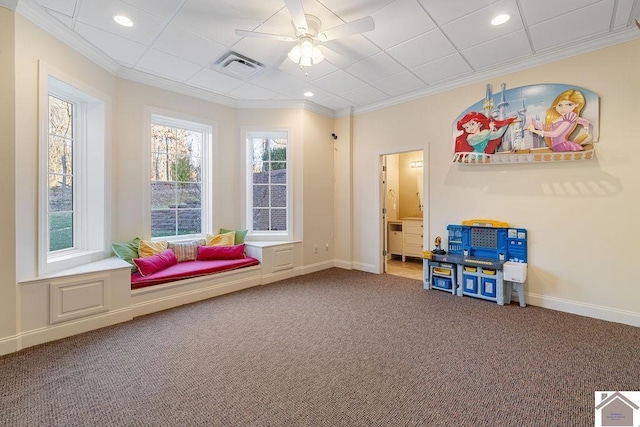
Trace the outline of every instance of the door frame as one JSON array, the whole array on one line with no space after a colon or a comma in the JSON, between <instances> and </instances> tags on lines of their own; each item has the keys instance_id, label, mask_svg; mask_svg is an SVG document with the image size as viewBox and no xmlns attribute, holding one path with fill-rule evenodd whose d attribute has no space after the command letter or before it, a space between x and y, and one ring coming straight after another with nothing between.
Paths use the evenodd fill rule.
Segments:
<instances>
[{"instance_id":1,"label":"door frame","mask_svg":"<svg viewBox=\"0 0 640 427\"><path fill-rule=\"evenodd\" d=\"M387 176L386 174L387 156L411 152L422 151L423 155L423 248L427 248L430 240L429 223L430 215L430 202L429 179L430 172L429 155L429 143L426 143L422 148L409 149L398 151L380 153L378 157L378 163L379 177L378 181L379 193L379 204L378 208L380 241L380 256L379 267L380 273L387 273L387 260L388 246L387 231L388 226L387 187Z\"/></svg>"}]
</instances>

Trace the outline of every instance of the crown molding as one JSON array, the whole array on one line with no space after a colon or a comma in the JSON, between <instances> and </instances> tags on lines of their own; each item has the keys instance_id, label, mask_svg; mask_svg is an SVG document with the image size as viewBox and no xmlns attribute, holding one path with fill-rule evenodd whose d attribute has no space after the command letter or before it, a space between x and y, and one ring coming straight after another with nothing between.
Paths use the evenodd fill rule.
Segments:
<instances>
[{"instance_id":1,"label":"crown molding","mask_svg":"<svg viewBox=\"0 0 640 427\"><path fill-rule=\"evenodd\" d=\"M252 108L259 109L302 109L324 115L331 118L335 118L335 114L334 110L327 108L306 100L291 100L280 99L276 100L238 100L238 108L244 108L248 109Z\"/></svg>"},{"instance_id":2,"label":"crown molding","mask_svg":"<svg viewBox=\"0 0 640 427\"><path fill-rule=\"evenodd\" d=\"M17 5L16 12L32 22L38 27L51 34L60 41L83 55L112 74L116 74L120 67L119 63L108 56L78 35L72 30L47 13L44 9L36 4L31 0L20 0Z\"/></svg>"},{"instance_id":3,"label":"crown molding","mask_svg":"<svg viewBox=\"0 0 640 427\"><path fill-rule=\"evenodd\" d=\"M470 74L468 76L441 83L424 90L414 92L387 100L354 109L354 115L362 114L400 104L420 98L444 92L475 83L482 82L505 75L579 55L588 53L640 38L640 32L633 26L610 34L604 37L585 41L568 46L562 49L537 54L529 60L521 60L517 62L504 64L483 71Z\"/></svg>"},{"instance_id":4,"label":"crown molding","mask_svg":"<svg viewBox=\"0 0 640 427\"><path fill-rule=\"evenodd\" d=\"M0 7L2 7L15 11L16 8L19 0L0 0Z\"/></svg>"},{"instance_id":5,"label":"crown molding","mask_svg":"<svg viewBox=\"0 0 640 427\"><path fill-rule=\"evenodd\" d=\"M201 99L223 105L236 108L238 107L238 101L232 98L182 83L176 82L144 72L125 67L120 67L117 76L121 78L152 86L166 90Z\"/></svg>"}]
</instances>

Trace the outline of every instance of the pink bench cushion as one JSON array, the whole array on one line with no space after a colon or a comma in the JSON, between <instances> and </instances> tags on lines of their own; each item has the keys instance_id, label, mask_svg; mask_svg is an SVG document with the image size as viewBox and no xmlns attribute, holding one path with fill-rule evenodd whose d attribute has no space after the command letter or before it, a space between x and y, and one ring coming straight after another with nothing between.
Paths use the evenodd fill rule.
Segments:
<instances>
[{"instance_id":1,"label":"pink bench cushion","mask_svg":"<svg viewBox=\"0 0 640 427\"><path fill-rule=\"evenodd\" d=\"M131 274L131 288L133 289L189 278L242 268L259 264L258 260L252 257L245 257L247 258L228 260L198 260L181 262L149 275L143 276L138 272Z\"/></svg>"}]
</instances>

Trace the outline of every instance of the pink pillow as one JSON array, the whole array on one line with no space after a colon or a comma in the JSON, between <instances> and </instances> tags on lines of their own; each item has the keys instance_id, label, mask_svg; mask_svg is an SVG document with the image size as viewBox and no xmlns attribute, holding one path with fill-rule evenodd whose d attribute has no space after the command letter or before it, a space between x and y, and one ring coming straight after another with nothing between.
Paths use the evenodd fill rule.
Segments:
<instances>
[{"instance_id":1,"label":"pink pillow","mask_svg":"<svg viewBox=\"0 0 640 427\"><path fill-rule=\"evenodd\" d=\"M133 261L138 268L140 273L143 277L147 276L178 263L175 253L170 249L166 249L158 254L146 257L133 259Z\"/></svg>"},{"instance_id":2,"label":"pink pillow","mask_svg":"<svg viewBox=\"0 0 640 427\"><path fill-rule=\"evenodd\" d=\"M198 251L197 260L222 260L245 259L245 244L238 244L240 245L228 246L198 246Z\"/></svg>"}]
</instances>

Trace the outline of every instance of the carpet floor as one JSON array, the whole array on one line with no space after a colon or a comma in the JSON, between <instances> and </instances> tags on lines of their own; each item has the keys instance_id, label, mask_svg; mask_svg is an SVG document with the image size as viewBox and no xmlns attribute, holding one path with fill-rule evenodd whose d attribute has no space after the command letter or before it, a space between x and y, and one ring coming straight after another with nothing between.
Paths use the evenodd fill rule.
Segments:
<instances>
[{"instance_id":1,"label":"carpet floor","mask_svg":"<svg viewBox=\"0 0 640 427\"><path fill-rule=\"evenodd\" d=\"M523 309L516 304L502 306L486 301L423 290L418 280L334 268L133 319L132 321L30 348L0 358L0 426L466 426L594 426L595 390L638 390L640 386L640 328L529 306Z\"/></svg>"}]
</instances>

